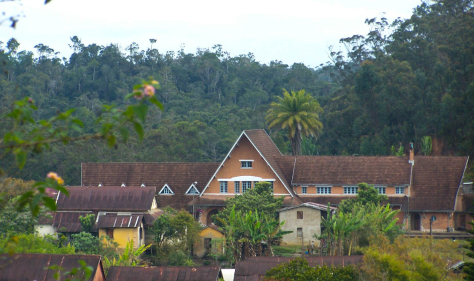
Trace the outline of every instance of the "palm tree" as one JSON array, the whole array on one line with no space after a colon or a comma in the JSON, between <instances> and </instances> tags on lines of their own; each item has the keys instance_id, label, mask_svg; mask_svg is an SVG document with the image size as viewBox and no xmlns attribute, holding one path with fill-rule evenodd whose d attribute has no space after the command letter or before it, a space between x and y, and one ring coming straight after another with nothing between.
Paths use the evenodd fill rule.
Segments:
<instances>
[{"instance_id":1,"label":"palm tree","mask_svg":"<svg viewBox=\"0 0 474 281\"><path fill-rule=\"evenodd\" d=\"M305 93L305 90L301 90L297 92L291 90L291 94L284 89L283 97L277 97L279 102L272 102L271 105L272 108L267 111L266 121L270 128L277 126L283 129L288 129L288 135L291 142L293 155L301 155L301 145L302 135L309 137L316 137L321 132L323 125L319 119L319 114L323 113L323 110L320 106L319 102L310 95Z\"/></svg>"}]
</instances>

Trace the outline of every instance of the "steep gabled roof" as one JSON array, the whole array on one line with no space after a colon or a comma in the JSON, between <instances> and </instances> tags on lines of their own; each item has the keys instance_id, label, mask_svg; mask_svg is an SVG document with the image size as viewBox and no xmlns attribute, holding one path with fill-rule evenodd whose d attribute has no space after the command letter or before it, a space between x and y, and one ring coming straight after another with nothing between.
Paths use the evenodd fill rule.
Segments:
<instances>
[{"instance_id":1,"label":"steep gabled roof","mask_svg":"<svg viewBox=\"0 0 474 281\"><path fill-rule=\"evenodd\" d=\"M146 211L151 209L153 201L155 197L156 189L155 187L69 187L69 197L62 193L59 194L57 202L57 211L63 211L67 210L72 211L114 211L118 212L129 211Z\"/></svg>"},{"instance_id":2,"label":"steep gabled roof","mask_svg":"<svg viewBox=\"0 0 474 281\"><path fill-rule=\"evenodd\" d=\"M285 175L275 159L275 157L281 157L282 155L279 150L265 130L261 129L255 130L245 130L244 133L270 166L280 180L281 180L292 196L294 195Z\"/></svg>"},{"instance_id":3,"label":"steep gabled roof","mask_svg":"<svg viewBox=\"0 0 474 281\"><path fill-rule=\"evenodd\" d=\"M128 186L139 186L144 183L147 186L156 186L158 191L167 183L175 195L158 196L158 207L170 206L176 209L185 208L187 203L191 200L189 196L185 194L191 184L197 182L196 186L199 190L204 187L218 167L220 163L188 163L171 162L167 163L82 163L82 186L96 186L100 183L104 186L120 186L123 182Z\"/></svg>"},{"instance_id":4,"label":"steep gabled roof","mask_svg":"<svg viewBox=\"0 0 474 281\"><path fill-rule=\"evenodd\" d=\"M127 281L131 280L140 281L217 281L219 277L220 268L218 267L205 266L197 267L173 267L169 266L151 267L137 267L111 266L107 275L107 281Z\"/></svg>"},{"instance_id":5,"label":"steep gabled roof","mask_svg":"<svg viewBox=\"0 0 474 281\"><path fill-rule=\"evenodd\" d=\"M305 184L321 184L344 185L356 185L363 182L371 184L377 184L394 186L395 185L410 185L411 164L408 164L408 157L382 156L298 156L296 160L292 184L304 185Z\"/></svg>"},{"instance_id":6,"label":"steep gabled roof","mask_svg":"<svg viewBox=\"0 0 474 281\"><path fill-rule=\"evenodd\" d=\"M413 170L413 179L409 205L409 210L423 210L454 211L457 192L461 185L461 183L468 161L468 157L429 156L416 156Z\"/></svg>"},{"instance_id":7,"label":"steep gabled roof","mask_svg":"<svg viewBox=\"0 0 474 281\"><path fill-rule=\"evenodd\" d=\"M10 256L8 254L0 255L0 280L3 281L44 280L56 280L53 275L58 271L47 268L56 264L64 269L60 275L62 280L73 277L69 275L65 276L62 273L70 271L74 268L81 267L79 261L82 260L89 266L93 267L92 276L86 280L94 280L97 270L101 270L102 280L105 280L105 276L102 267L101 256L97 255L73 255L51 254L17 254ZM74 278L84 279L84 273L79 272Z\"/></svg>"},{"instance_id":8,"label":"steep gabled roof","mask_svg":"<svg viewBox=\"0 0 474 281\"><path fill-rule=\"evenodd\" d=\"M283 156L279 150L268 135L263 129L257 129L255 130L247 130L243 131L234 144L226 156L222 161L205 187L200 196L202 196L209 185L220 169L228 158L235 147L238 144L242 137L246 137L268 165L285 187L292 197L294 196L294 192L292 190L279 166L274 158L276 156Z\"/></svg>"}]
</instances>

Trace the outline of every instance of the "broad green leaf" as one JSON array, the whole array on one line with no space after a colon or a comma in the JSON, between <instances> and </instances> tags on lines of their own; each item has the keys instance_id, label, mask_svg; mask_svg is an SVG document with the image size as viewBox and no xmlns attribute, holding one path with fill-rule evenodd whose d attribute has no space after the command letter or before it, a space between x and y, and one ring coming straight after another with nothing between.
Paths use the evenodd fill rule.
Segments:
<instances>
[{"instance_id":1,"label":"broad green leaf","mask_svg":"<svg viewBox=\"0 0 474 281\"><path fill-rule=\"evenodd\" d=\"M124 142L128 142L127 141L129 137L129 132L128 128L122 127L121 128L120 126L119 131L122 136Z\"/></svg>"},{"instance_id":2,"label":"broad green leaf","mask_svg":"<svg viewBox=\"0 0 474 281\"><path fill-rule=\"evenodd\" d=\"M144 123L145 123L147 111L148 110L148 106L145 104L140 104L133 107L133 110L136 116Z\"/></svg>"},{"instance_id":3,"label":"broad green leaf","mask_svg":"<svg viewBox=\"0 0 474 281\"><path fill-rule=\"evenodd\" d=\"M140 123L136 122L134 122L134 126L135 130L139 137L140 142L142 140L143 140L144 135L144 131L142 125Z\"/></svg>"}]
</instances>

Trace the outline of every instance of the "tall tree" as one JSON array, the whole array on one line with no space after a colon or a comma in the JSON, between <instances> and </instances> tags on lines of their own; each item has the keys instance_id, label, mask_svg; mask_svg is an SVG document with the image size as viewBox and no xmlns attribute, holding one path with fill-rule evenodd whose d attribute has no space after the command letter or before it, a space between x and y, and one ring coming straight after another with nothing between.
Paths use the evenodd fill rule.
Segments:
<instances>
[{"instance_id":1,"label":"tall tree","mask_svg":"<svg viewBox=\"0 0 474 281\"><path fill-rule=\"evenodd\" d=\"M284 90L283 97L277 97L278 102L272 102L271 105L272 108L267 111L266 121L270 128L277 127L288 130L288 136L291 141L293 155L301 155L301 143L303 135L307 137L311 136L314 137L318 136L322 130L323 126L322 122L320 120L319 115L324 112L317 100L303 90L297 91L291 91L291 95L287 90Z\"/></svg>"}]
</instances>

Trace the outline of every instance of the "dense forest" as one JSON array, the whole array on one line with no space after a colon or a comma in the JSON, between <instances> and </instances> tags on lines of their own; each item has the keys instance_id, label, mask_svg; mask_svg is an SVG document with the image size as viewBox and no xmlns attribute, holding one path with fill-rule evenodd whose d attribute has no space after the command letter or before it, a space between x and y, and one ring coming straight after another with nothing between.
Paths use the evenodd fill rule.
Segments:
<instances>
[{"instance_id":1,"label":"dense forest","mask_svg":"<svg viewBox=\"0 0 474 281\"><path fill-rule=\"evenodd\" d=\"M156 40L150 38L150 46L144 50L134 42L123 49L116 45L100 46L96 44L84 45L77 36L72 36L70 46L73 52L69 58L60 58L53 48L40 43L31 51L18 51L20 43L13 38L1 44L0 58L2 73L0 77L0 114L5 114L15 100L29 95L39 106L35 118L48 118L57 112L73 107L77 109L75 115L84 120L86 133L95 130L94 118L102 113L102 104L116 104L119 108L129 104L123 97L132 91L133 85L151 76L158 80L162 87L156 92L165 109L153 111L147 121L144 141L140 143L133 136L127 144L111 149L98 142L79 143L75 146L51 145L51 151L31 160L22 171L10 171L12 158L0 164L12 176L28 179L44 178L48 171L58 171L69 185L80 184L80 162L137 161L220 161L243 129L266 128L265 116L271 102L286 89L287 91L304 89L319 101L324 110L321 119L324 126L322 134L316 138L303 140L303 154L322 155L390 155L392 146L407 148L411 141L419 152L422 136L431 136L433 140L433 155L474 155L474 0L445 0L419 4L409 19L397 19L391 23L385 18L366 20L369 32L365 35L355 35L339 40L345 51L330 51L331 60L314 69L297 62L290 66L276 60L266 64L259 62L252 53L232 57L221 45L187 54L183 50L163 52L153 47ZM271 132L271 136L283 153L289 153L291 148L285 132ZM8 129L8 124L4 123L0 125L1 132Z\"/></svg>"}]
</instances>

